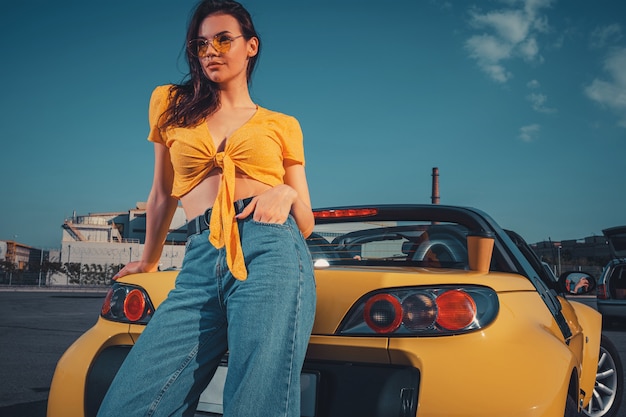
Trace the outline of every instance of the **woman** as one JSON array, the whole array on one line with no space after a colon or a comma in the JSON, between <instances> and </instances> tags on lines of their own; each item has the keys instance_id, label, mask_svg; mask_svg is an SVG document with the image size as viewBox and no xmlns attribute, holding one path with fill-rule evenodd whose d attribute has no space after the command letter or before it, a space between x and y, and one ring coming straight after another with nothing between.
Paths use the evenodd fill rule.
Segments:
<instances>
[{"instance_id":1,"label":"woman","mask_svg":"<svg viewBox=\"0 0 626 417\"><path fill-rule=\"evenodd\" d=\"M238 2L207 0L199 4L189 24L187 36L187 57L190 69L189 80L181 85L157 86L150 101L150 141L154 142L155 162L153 184L147 204L145 245L141 261L127 264L113 279L129 274L156 270L172 216L180 200L189 222L186 254L175 287L157 310L118 373L101 406L98 416L193 416L201 393L212 377L226 350L229 354L228 374L224 389L224 416L300 416L300 374L314 317L315 287L311 259L304 240L311 232L314 224L305 172L302 135L298 122L292 117L256 106L249 95L248 82L258 57L261 43L248 13Z\"/></svg>"}]
</instances>

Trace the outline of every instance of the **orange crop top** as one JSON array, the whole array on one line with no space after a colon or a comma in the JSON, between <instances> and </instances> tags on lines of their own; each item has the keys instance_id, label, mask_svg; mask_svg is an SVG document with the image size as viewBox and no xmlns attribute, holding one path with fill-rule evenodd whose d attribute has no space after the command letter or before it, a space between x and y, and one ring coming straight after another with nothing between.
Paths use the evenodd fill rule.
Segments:
<instances>
[{"instance_id":1,"label":"orange crop top","mask_svg":"<svg viewBox=\"0 0 626 417\"><path fill-rule=\"evenodd\" d=\"M203 180L211 170L217 167L222 169L222 177L216 200L211 214L209 239L216 248L226 247L227 261L230 271L237 279L246 280L247 274L234 210L235 174L236 169L256 180L272 186L283 184L285 171L283 163L284 159L304 164L304 155L302 131L298 122L294 117L258 107L256 113L227 139L223 152L217 152L206 122L190 127L169 127L162 130L158 124L160 117L167 108L170 85L156 87L152 94L149 113L150 132L147 140L165 145L169 150L174 173L172 196L178 198L186 194Z\"/></svg>"}]
</instances>

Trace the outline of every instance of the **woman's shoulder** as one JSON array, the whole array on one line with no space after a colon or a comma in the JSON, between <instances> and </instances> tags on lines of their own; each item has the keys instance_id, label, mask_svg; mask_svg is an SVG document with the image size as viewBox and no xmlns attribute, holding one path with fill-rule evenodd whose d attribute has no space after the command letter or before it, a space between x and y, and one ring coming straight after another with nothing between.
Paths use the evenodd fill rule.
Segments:
<instances>
[{"instance_id":1,"label":"woman's shoulder","mask_svg":"<svg viewBox=\"0 0 626 417\"><path fill-rule=\"evenodd\" d=\"M297 118L289 114L269 109L261 106L257 106L257 110L259 118L265 120L272 120L280 123L284 123L289 124L298 123Z\"/></svg>"},{"instance_id":2,"label":"woman's shoulder","mask_svg":"<svg viewBox=\"0 0 626 417\"><path fill-rule=\"evenodd\" d=\"M258 106L257 114L253 119L255 120L257 126L262 126L275 132L279 138L288 138L296 142L302 140L302 130L298 119L294 116L284 113L268 109Z\"/></svg>"},{"instance_id":3,"label":"woman's shoulder","mask_svg":"<svg viewBox=\"0 0 626 417\"><path fill-rule=\"evenodd\" d=\"M173 88L173 84L165 84L161 85L157 85L153 90L152 93L153 98L155 96L161 97L169 95L172 88Z\"/></svg>"},{"instance_id":4,"label":"woman's shoulder","mask_svg":"<svg viewBox=\"0 0 626 417\"><path fill-rule=\"evenodd\" d=\"M155 122L161 115L165 109L168 105L170 97L170 92L172 85L159 85L153 89L150 99L150 118Z\"/></svg>"}]
</instances>

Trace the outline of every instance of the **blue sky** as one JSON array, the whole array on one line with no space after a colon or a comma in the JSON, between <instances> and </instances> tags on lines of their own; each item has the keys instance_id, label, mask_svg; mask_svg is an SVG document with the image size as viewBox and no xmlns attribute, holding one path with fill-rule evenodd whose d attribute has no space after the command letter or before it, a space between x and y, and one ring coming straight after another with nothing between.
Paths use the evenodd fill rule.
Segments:
<instances>
[{"instance_id":1,"label":"blue sky","mask_svg":"<svg viewBox=\"0 0 626 417\"><path fill-rule=\"evenodd\" d=\"M441 204L476 206L490 214L504 227L514 229L529 241L574 239L601 234L601 229L626 223L626 4L621 0L486 0L476 1L400 0L393 2L362 0L251 0L244 3L253 16L264 47L250 90L258 105L297 116L304 130L308 177L314 206L384 203L430 203L432 167L439 167ZM147 198L152 178L152 145L146 140L148 100L155 85L180 82L187 71L182 54L187 21L195 2L179 0L113 0L102 2L80 0L9 2L0 16L0 36L2 92L0 96L0 179L0 238L46 248L60 247L62 221L75 213L126 211Z\"/></svg>"}]
</instances>

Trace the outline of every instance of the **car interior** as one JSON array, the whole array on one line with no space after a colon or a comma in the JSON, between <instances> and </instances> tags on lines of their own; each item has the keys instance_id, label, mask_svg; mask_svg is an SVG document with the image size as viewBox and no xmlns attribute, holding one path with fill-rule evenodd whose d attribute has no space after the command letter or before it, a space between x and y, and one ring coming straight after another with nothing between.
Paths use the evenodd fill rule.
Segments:
<instances>
[{"instance_id":1,"label":"car interior","mask_svg":"<svg viewBox=\"0 0 626 417\"><path fill-rule=\"evenodd\" d=\"M610 284L609 286L612 298L617 299L626 299L626 265L619 265L614 268L609 279Z\"/></svg>"},{"instance_id":2,"label":"car interior","mask_svg":"<svg viewBox=\"0 0 626 417\"><path fill-rule=\"evenodd\" d=\"M408 266L435 267L463 269L467 269L467 256L466 237L468 230L462 226L455 224L437 225L395 225L382 227L378 226L363 229L363 223L351 226L357 230L341 234L334 232L315 232L307 240L313 259L325 259L331 264L337 264L351 265L358 264L382 266L387 265L398 266L398 262Z\"/></svg>"}]
</instances>

